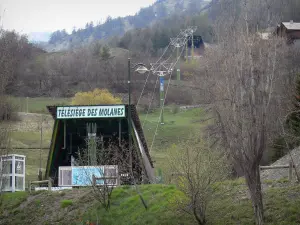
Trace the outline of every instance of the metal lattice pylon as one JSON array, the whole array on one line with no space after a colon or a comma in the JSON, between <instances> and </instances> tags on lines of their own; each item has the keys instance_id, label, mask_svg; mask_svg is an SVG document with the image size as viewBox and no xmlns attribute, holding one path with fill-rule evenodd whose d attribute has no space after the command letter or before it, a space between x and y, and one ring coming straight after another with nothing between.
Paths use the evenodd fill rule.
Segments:
<instances>
[{"instance_id":1,"label":"metal lattice pylon","mask_svg":"<svg viewBox=\"0 0 300 225\"><path fill-rule=\"evenodd\" d=\"M164 63L151 63L150 66L151 64L151 69L149 69L153 72L152 73L156 75L163 76L167 74L172 72L174 64L175 63L168 63L162 62Z\"/></svg>"}]
</instances>

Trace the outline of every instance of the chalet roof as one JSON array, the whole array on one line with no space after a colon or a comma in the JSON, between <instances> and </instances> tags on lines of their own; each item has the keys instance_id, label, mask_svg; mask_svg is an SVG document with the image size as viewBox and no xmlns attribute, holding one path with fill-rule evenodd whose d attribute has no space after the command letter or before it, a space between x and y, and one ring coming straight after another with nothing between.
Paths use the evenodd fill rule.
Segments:
<instances>
[{"instance_id":1,"label":"chalet roof","mask_svg":"<svg viewBox=\"0 0 300 225\"><path fill-rule=\"evenodd\" d=\"M292 22L282 22L283 25L289 30L300 30L300 23Z\"/></svg>"}]
</instances>

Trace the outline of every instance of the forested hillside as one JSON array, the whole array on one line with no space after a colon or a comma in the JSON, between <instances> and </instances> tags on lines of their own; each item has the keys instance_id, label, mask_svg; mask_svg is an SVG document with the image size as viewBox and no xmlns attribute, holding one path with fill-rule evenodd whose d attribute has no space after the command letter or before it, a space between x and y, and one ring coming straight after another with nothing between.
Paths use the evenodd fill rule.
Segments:
<instances>
[{"instance_id":1,"label":"forested hillside","mask_svg":"<svg viewBox=\"0 0 300 225\"><path fill-rule=\"evenodd\" d=\"M85 28L74 29L70 35L64 30L55 31L50 37L49 44L46 48L50 51L53 51L77 47L87 43L90 43L96 40L106 40L115 36L120 36L133 29L138 29L148 27L165 18L173 17L173 15L182 16L183 14L194 15L206 6L207 2L202 0L160 0L150 6L142 9L135 15L115 18L108 17L104 23L95 24L92 22L87 22Z\"/></svg>"}]
</instances>

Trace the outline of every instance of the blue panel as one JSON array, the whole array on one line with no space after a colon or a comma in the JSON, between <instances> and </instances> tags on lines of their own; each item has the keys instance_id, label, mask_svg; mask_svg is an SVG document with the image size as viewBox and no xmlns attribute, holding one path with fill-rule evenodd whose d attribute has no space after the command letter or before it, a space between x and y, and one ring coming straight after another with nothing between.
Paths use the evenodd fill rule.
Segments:
<instances>
[{"instance_id":1,"label":"blue panel","mask_svg":"<svg viewBox=\"0 0 300 225\"><path fill-rule=\"evenodd\" d=\"M103 177L104 175L104 168L102 167L91 167L79 168L73 167L72 170L72 185L77 186L91 186L92 184L92 175L94 175L96 177ZM99 180L98 179L97 184L104 184L104 180Z\"/></svg>"},{"instance_id":2,"label":"blue panel","mask_svg":"<svg viewBox=\"0 0 300 225\"><path fill-rule=\"evenodd\" d=\"M164 78L162 75L160 78L160 91L164 91Z\"/></svg>"}]
</instances>

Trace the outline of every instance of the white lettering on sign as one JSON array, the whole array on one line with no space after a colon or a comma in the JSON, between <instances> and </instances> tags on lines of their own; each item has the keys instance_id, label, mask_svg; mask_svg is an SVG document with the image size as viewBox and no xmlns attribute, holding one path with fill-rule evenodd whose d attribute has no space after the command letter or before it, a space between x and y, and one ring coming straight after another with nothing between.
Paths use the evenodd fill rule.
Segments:
<instances>
[{"instance_id":1,"label":"white lettering on sign","mask_svg":"<svg viewBox=\"0 0 300 225\"><path fill-rule=\"evenodd\" d=\"M121 117L125 117L125 105L117 105L113 106L73 106L57 107L56 116L57 114L57 119L61 119L82 118L108 118Z\"/></svg>"}]
</instances>

